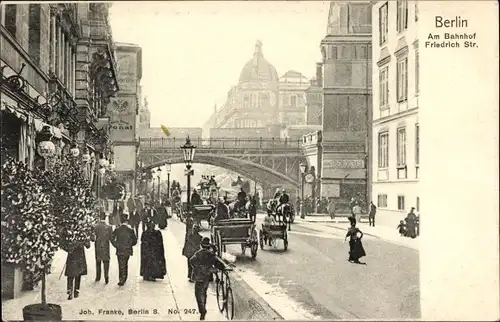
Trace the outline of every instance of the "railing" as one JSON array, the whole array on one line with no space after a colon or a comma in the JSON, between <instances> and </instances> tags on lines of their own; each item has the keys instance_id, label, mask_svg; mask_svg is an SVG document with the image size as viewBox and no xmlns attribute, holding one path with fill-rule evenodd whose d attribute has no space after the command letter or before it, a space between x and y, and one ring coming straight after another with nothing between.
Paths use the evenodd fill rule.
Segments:
<instances>
[{"instance_id":1,"label":"railing","mask_svg":"<svg viewBox=\"0 0 500 322\"><path fill-rule=\"evenodd\" d=\"M292 140L276 138L269 139L235 138L210 138L208 139L198 138L196 139L191 139L191 143L197 147L197 149L274 149L278 148L287 149L294 149L299 150L301 146L301 139L292 139ZM186 139L184 138L139 138L141 148L179 148L185 143Z\"/></svg>"}]
</instances>

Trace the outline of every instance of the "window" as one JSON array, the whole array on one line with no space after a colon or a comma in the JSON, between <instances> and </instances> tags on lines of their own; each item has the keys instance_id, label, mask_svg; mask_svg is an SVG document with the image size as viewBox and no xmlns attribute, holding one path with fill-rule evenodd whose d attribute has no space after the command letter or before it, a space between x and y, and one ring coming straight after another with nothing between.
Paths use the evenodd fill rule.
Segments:
<instances>
[{"instance_id":1,"label":"window","mask_svg":"<svg viewBox=\"0 0 500 322\"><path fill-rule=\"evenodd\" d=\"M250 106L250 99L249 95L245 95L244 98L243 107L245 108L249 108Z\"/></svg>"},{"instance_id":2,"label":"window","mask_svg":"<svg viewBox=\"0 0 500 322\"><path fill-rule=\"evenodd\" d=\"M5 5L5 27L10 34L15 38L16 36L17 26L16 28L17 5Z\"/></svg>"},{"instance_id":3,"label":"window","mask_svg":"<svg viewBox=\"0 0 500 322\"><path fill-rule=\"evenodd\" d=\"M406 55L405 57L400 58L397 63L397 94L398 102L402 102L407 100L408 79L408 75L407 70L408 69L407 64L408 59Z\"/></svg>"},{"instance_id":4,"label":"window","mask_svg":"<svg viewBox=\"0 0 500 322\"><path fill-rule=\"evenodd\" d=\"M263 94L259 94L259 107L267 107L269 104L269 94L265 93Z\"/></svg>"},{"instance_id":5,"label":"window","mask_svg":"<svg viewBox=\"0 0 500 322\"><path fill-rule=\"evenodd\" d=\"M415 93L418 94L419 92L419 51L416 51L415 54Z\"/></svg>"},{"instance_id":6,"label":"window","mask_svg":"<svg viewBox=\"0 0 500 322\"><path fill-rule=\"evenodd\" d=\"M293 109L294 108L297 106L297 99L296 95L291 95L290 98L290 105Z\"/></svg>"},{"instance_id":7,"label":"window","mask_svg":"<svg viewBox=\"0 0 500 322\"><path fill-rule=\"evenodd\" d=\"M388 4L387 2L379 8L379 33L380 37L379 41L380 45L384 44L387 40L388 28Z\"/></svg>"},{"instance_id":8,"label":"window","mask_svg":"<svg viewBox=\"0 0 500 322\"><path fill-rule=\"evenodd\" d=\"M379 73L379 97L380 109L383 109L388 106L388 91L389 93L388 86L388 66L386 66L381 69Z\"/></svg>"},{"instance_id":9,"label":"window","mask_svg":"<svg viewBox=\"0 0 500 322\"><path fill-rule=\"evenodd\" d=\"M416 211L419 212L420 210L420 200L418 196L416 199Z\"/></svg>"},{"instance_id":10,"label":"window","mask_svg":"<svg viewBox=\"0 0 500 322\"><path fill-rule=\"evenodd\" d=\"M40 64L40 21L41 13L39 4L30 4L29 7L29 51L28 49L29 54L36 64Z\"/></svg>"},{"instance_id":11,"label":"window","mask_svg":"<svg viewBox=\"0 0 500 322\"><path fill-rule=\"evenodd\" d=\"M389 136L388 132L384 132L379 134L378 143L378 167L381 168L388 168L389 162L389 149L388 142Z\"/></svg>"},{"instance_id":12,"label":"window","mask_svg":"<svg viewBox=\"0 0 500 322\"><path fill-rule=\"evenodd\" d=\"M405 197L403 196L399 196L397 197L398 205L398 210L400 210L404 211L405 209Z\"/></svg>"},{"instance_id":13,"label":"window","mask_svg":"<svg viewBox=\"0 0 500 322\"><path fill-rule=\"evenodd\" d=\"M387 206L387 195L385 194L379 194L377 197L377 207L382 208L386 208Z\"/></svg>"},{"instance_id":14,"label":"window","mask_svg":"<svg viewBox=\"0 0 500 322\"><path fill-rule=\"evenodd\" d=\"M406 165L406 130L403 126L403 128L399 128L397 131L397 165L398 167L402 167Z\"/></svg>"},{"instance_id":15,"label":"window","mask_svg":"<svg viewBox=\"0 0 500 322\"><path fill-rule=\"evenodd\" d=\"M401 32L407 29L408 11L408 4L406 0L399 1L399 0L397 2L397 32Z\"/></svg>"}]
</instances>

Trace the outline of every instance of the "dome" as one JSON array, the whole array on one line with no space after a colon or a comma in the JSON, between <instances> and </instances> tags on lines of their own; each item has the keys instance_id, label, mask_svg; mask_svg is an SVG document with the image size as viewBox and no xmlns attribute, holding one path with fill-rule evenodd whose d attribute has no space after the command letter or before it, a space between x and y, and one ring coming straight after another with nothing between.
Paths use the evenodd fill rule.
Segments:
<instances>
[{"instance_id":1,"label":"dome","mask_svg":"<svg viewBox=\"0 0 500 322\"><path fill-rule=\"evenodd\" d=\"M268 62L264 57L262 51L262 43L259 41L257 41L254 54L253 59L247 62L244 66L240 74L239 83L245 82L260 81L267 82L278 82L278 75L276 70L273 65Z\"/></svg>"}]
</instances>

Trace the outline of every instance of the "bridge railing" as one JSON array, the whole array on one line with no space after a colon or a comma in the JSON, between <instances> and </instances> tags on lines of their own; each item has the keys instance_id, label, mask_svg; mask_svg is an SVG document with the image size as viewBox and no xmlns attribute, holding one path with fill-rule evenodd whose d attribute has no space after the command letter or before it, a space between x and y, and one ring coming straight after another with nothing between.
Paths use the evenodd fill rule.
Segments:
<instances>
[{"instance_id":1,"label":"bridge railing","mask_svg":"<svg viewBox=\"0 0 500 322\"><path fill-rule=\"evenodd\" d=\"M301 145L301 139L298 139L264 138L257 139L253 138L211 138L207 139L199 138L192 138L191 143L199 148L238 149L236 148L251 149L270 149L277 148L300 149ZM180 148L185 142L187 138L139 138L141 148Z\"/></svg>"}]
</instances>

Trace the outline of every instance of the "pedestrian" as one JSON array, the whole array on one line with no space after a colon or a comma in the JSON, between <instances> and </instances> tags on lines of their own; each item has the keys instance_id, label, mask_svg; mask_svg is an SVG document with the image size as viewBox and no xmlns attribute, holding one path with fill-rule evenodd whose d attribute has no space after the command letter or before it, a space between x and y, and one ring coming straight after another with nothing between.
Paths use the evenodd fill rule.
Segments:
<instances>
[{"instance_id":1,"label":"pedestrian","mask_svg":"<svg viewBox=\"0 0 500 322\"><path fill-rule=\"evenodd\" d=\"M131 196L130 196L127 201L127 205L128 213L130 214L136 210L136 203L133 197Z\"/></svg>"},{"instance_id":2,"label":"pedestrian","mask_svg":"<svg viewBox=\"0 0 500 322\"><path fill-rule=\"evenodd\" d=\"M103 212L101 212L100 217L101 220L95 227L93 239L95 248L96 272L96 276L95 281L99 282L101 278L101 266L104 266L104 274L105 284L108 284L109 280L110 254L110 242L112 237L113 231L111 226L105 222L106 214Z\"/></svg>"},{"instance_id":3,"label":"pedestrian","mask_svg":"<svg viewBox=\"0 0 500 322\"><path fill-rule=\"evenodd\" d=\"M349 207L352 215L354 216L354 212L353 210L356 203L355 199L356 198L352 197L349 203Z\"/></svg>"},{"instance_id":4,"label":"pedestrian","mask_svg":"<svg viewBox=\"0 0 500 322\"><path fill-rule=\"evenodd\" d=\"M163 201L157 208L157 219L158 225L160 229L164 229L166 228L168 224L167 220L168 218L168 214L166 206L164 202Z\"/></svg>"},{"instance_id":5,"label":"pedestrian","mask_svg":"<svg viewBox=\"0 0 500 322\"><path fill-rule=\"evenodd\" d=\"M120 226L121 222L120 220L123 215L123 207L121 207L121 205L118 201L114 201L112 214L110 223L111 225L116 227Z\"/></svg>"},{"instance_id":6,"label":"pedestrian","mask_svg":"<svg viewBox=\"0 0 500 322\"><path fill-rule=\"evenodd\" d=\"M400 222L398 226L397 227L398 230L400 234L400 236L405 236L406 234L407 227L404 221L402 220L400 220Z\"/></svg>"},{"instance_id":7,"label":"pedestrian","mask_svg":"<svg viewBox=\"0 0 500 322\"><path fill-rule=\"evenodd\" d=\"M412 206L410 212L405 219L405 221L407 226L406 237L416 238L416 224L417 218L414 212L415 208L413 207Z\"/></svg>"},{"instance_id":8,"label":"pedestrian","mask_svg":"<svg viewBox=\"0 0 500 322\"><path fill-rule=\"evenodd\" d=\"M330 215L331 219L333 219L335 218L335 214L336 208L335 201L333 197L330 197L328 203L328 214Z\"/></svg>"},{"instance_id":9,"label":"pedestrian","mask_svg":"<svg viewBox=\"0 0 500 322\"><path fill-rule=\"evenodd\" d=\"M68 301L79 296L80 287L81 283L81 276L87 275L87 267L84 247L86 248L90 248L90 241L86 241L83 245L79 245L72 249L67 251L67 257L66 262L65 275L67 278L67 287Z\"/></svg>"},{"instance_id":10,"label":"pedestrian","mask_svg":"<svg viewBox=\"0 0 500 322\"><path fill-rule=\"evenodd\" d=\"M139 236L138 230L139 232L139 226L141 221L141 217L138 210L136 209L135 209L130 212L129 213L129 223L132 228L133 228L135 232L137 237Z\"/></svg>"},{"instance_id":11,"label":"pedestrian","mask_svg":"<svg viewBox=\"0 0 500 322\"><path fill-rule=\"evenodd\" d=\"M157 218L157 213L156 209L152 208L150 203L146 201L145 206L145 207L142 212L141 217L142 227L142 231L143 233L146 229L146 224L149 222L155 222L156 216Z\"/></svg>"},{"instance_id":12,"label":"pedestrian","mask_svg":"<svg viewBox=\"0 0 500 322\"><path fill-rule=\"evenodd\" d=\"M150 222L147 225L147 229L141 234L140 275L147 281L155 281L155 279L163 279L166 274L166 265L163 240L161 232L155 229L154 223Z\"/></svg>"},{"instance_id":13,"label":"pedestrian","mask_svg":"<svg viewBox=\"0 0 500 322\"><path fill-rule=\"evenodd\" d=\"M194 282L192 278L192 267L189 260L200 248L200 244L202 240L202 236L199 233L200 228L198 225L194 225L186 237L182 253L187 259L188 273L187 277L190 282Z\"/></svg>"},{"instance_id":14,"label":"pedestrian","mask_svg":"<svg viewBox=\"0 0 500 322\"><path fill-rule=\"evenodd\" d=\"M119 276L119 280L118 285L123 286L127 280L128 274L128 262L129 258L133 255L133 248L137 243L137 237L133 229L127 225L128 218L124 215L122 224L113 231L111 243L116 248L116 252L118 263Z\"/></svg>"},{"instance_id":15,"label":"pedestrian","mask_svg":"<svg viewBox=\"0 0 500 322\"><path fill-rule=\"evenodd\" d=\"M195 295L198 306L198 309L200 313L200 320L205 320L206 311L207 290L209 285L210 279L213 275L215 268L223 270L225 267L222 260L218 259L213 250L213 245L211 245L208 237L204 237L201 242L201 249L196 252L190 259L190 263L193 267L192 275L195 282Z\"/></svg>"},{"instance_id":16,"label":"pedestrian","mask_svg":"<svg viewBox=\"0 0 500 322\"><path fill-rule=\"evenodd\" d=\"M360 222L362 210L358 203L355 203L355 207L354 205L352 212L354 217L356 221L356 223L358 223Z\"/></svg>"},{"instance_id":17,"label":"pedestrian","mask_svg":"<svg viewBox=\"0 0 500 322\"><path fill-rule=\"evenodd\" d=\"M373 203L373 201L370 202L369 220L369 226L375 226L375 217L377 208Z\"/></svg>"},{"instance_id":18,"label":"pedestrian","mask_svg":"<svg viewBox=\"0 0 500 322\"><path fill-rule=\"evenodd\" d=\"M359 261L360 258L366 256L366 254L361 241L363 234L356 226L355 220L351 220L351 227L349 228L344 241L350 236L349 245L349 256L348 261L353 262L359 264L364 264Z\"/></svg>"}]
</instances>

